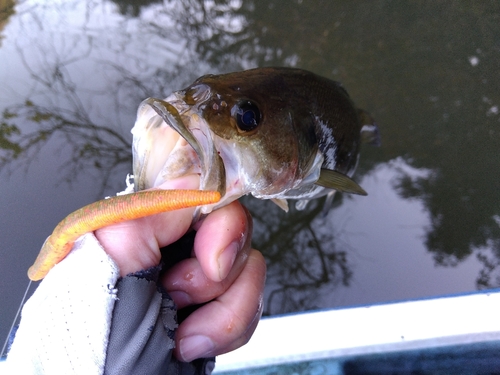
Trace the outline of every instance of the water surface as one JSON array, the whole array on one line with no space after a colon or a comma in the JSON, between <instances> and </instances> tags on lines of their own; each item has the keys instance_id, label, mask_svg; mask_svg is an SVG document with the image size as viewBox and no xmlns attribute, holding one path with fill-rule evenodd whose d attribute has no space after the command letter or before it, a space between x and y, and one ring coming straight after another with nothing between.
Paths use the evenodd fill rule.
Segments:
<instances>
[{"instance_id":1,"label":"water surface","mask_svg":"<svg viewBox=\"0 0 500 375\"><path fill-rule=\"evenodd\" d=\"M369 193L368 197L338 196L330 213L322 217L322 202L312 202L305 211L285 213L271 203L245 198L255 220L254 246L264 252L269 266L265 313L270 314L461 293L500 286L500 90L500 3L493 1L402 1L341 2L273 1L96 2L83 0L54 2L21 1L8 3L0 18L0 109L3 113L0 129L0 291L3 300L0 309L0 335L5 336L27 282L26 272L44 240L59 220L76 208L122 189L126 173L131 172L130 133L138 104L148 96L161 97L188 84L201 74L226 72L261 66L295 66L342 82L357 104L374 115L382 132L382 147L364 147L356 179Z\"/></svg>"}]
</instances>

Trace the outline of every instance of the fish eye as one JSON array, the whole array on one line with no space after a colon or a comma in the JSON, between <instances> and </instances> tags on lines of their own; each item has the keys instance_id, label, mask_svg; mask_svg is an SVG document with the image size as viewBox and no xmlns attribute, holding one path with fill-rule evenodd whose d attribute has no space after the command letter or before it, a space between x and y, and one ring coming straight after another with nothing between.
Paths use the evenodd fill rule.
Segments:
<instances>
[{"instance_id":1,"label":"fish eye","mask_svg":"<svg viewBox=\"0 0 500 375\"><path fill-rule=\"evenodd\" d=\"M253 102L249 100L245 100L240 102L233 107L231 111L232 115L235 119L239 129L246 132L253 130L260 124L261 118L261 114L259 109L257 105Z\"/></svg>"}]
</instances>

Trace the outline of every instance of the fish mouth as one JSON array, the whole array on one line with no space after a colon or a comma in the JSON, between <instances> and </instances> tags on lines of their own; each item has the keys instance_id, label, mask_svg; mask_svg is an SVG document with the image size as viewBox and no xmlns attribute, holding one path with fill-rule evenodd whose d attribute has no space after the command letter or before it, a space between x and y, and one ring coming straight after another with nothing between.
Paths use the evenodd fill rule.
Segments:
<instances>
[{"instance_id":1,"label":"fish mouth","mask_svg":"<svg viewBox=\"0 0 500 375\"><path fill-rule=\"evenodd\" d=\"M179 93L175 92L164 100L152 98L145 99L139 106L136 122L132 130L133 136L134 182L136 191L158 186L164 182L192 174L200 174L200 190L216 190L224 197L226 192L226 178L224 164L214 144L210 130L205 120L201 117L198 109L186 104ZM196 210L195 215L208 213L214 209L219 204L202 206Z\"/></svg>"}]
</instances>

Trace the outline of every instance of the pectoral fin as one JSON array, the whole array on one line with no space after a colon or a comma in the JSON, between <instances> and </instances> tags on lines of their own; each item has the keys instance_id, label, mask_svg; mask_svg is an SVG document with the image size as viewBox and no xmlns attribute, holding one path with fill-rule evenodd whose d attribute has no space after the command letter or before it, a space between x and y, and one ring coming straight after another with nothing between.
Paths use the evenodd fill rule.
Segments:
<instances>
[{"instance_id":1,"label":"pectoral fin","mask_svg":"<svg viewBox=\"0 0 500 375\"><path fill-rule=\"evenodd\" d=\"M328 188L334 189L338 191L348 193L362 195L367 195L366 191L360 187L357 183L347 176L337 171L322 168L321 170L319 179L315 183L318 185Z\"/></svg>"},{"instance_id":2,"label":"pectoral fin","mask_svg":"<svg viewBox=\"0 0 500 375\"><path fill-rule=\"evenodd\" d=\"M322 217L325 218L328 214L333 205L333 200L335 196L336 191L334 190L327 194L324 205L322 211Z\"/></svg>"},{"instance_id":3,"label":"pectoral fin","mask_svg":"<svg viewBox=\"0 0 500 375\"><path fill-rule=\"evenodd\" d=\"M279 207L286 212L288 212L289 209L287 200L286 199L272 198L271 201L277 205Z\"/></svg>"},{"instance_id":4,"label":"pectoral fin","mask_svg":"<svg viewBox=\"0 0 500 375\"><path fill-rule=\"evenodd\" d=\"M381 146L381 139L379 129L377 124L371 115L367 112L358 108L358 114L360 121L362 125L361 132L361 138L363 143L372 145L373 146Z\"/></svg>"}]
</instances>

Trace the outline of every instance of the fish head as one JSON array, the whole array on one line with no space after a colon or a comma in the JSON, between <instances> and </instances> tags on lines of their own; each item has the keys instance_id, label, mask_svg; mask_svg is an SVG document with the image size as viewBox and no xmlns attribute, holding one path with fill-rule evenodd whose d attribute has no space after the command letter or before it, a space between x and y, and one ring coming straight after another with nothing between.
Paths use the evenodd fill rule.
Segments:
<instances>
[{"instance_id":1,"label":"fish head","mask_svg":"<svg viewBox=\"0 0 500 375\"><path fill-rule=\"evenodd\" d=\"M136 123L132 131L134 135L133 147L135 184L137 190L155 187L168 180L190 174L200 174L200 190L218 190L223 198L217 204L200 207L200 213L206 213L250 193L256 197L283 202L286 198L307 199L327 194L331 189L328 181L322 183L320 178L326 167L331 168L332 151L325 148L339 149L339 145L332 132L326 136L323 115L308 90L304 93L299 93L301 83L290 79L289 74L293 71L270 68L262 68L252 70L221 75L208 75L201 77L185 89L174 92L164 100L149 98L140 105ZM356 129L357 138L353 144L357 149L360 131ZM326 142L327 137L333 138L330 143ZM309 85L306 78L304 86Z\"/></svg>"}]
</instances>

